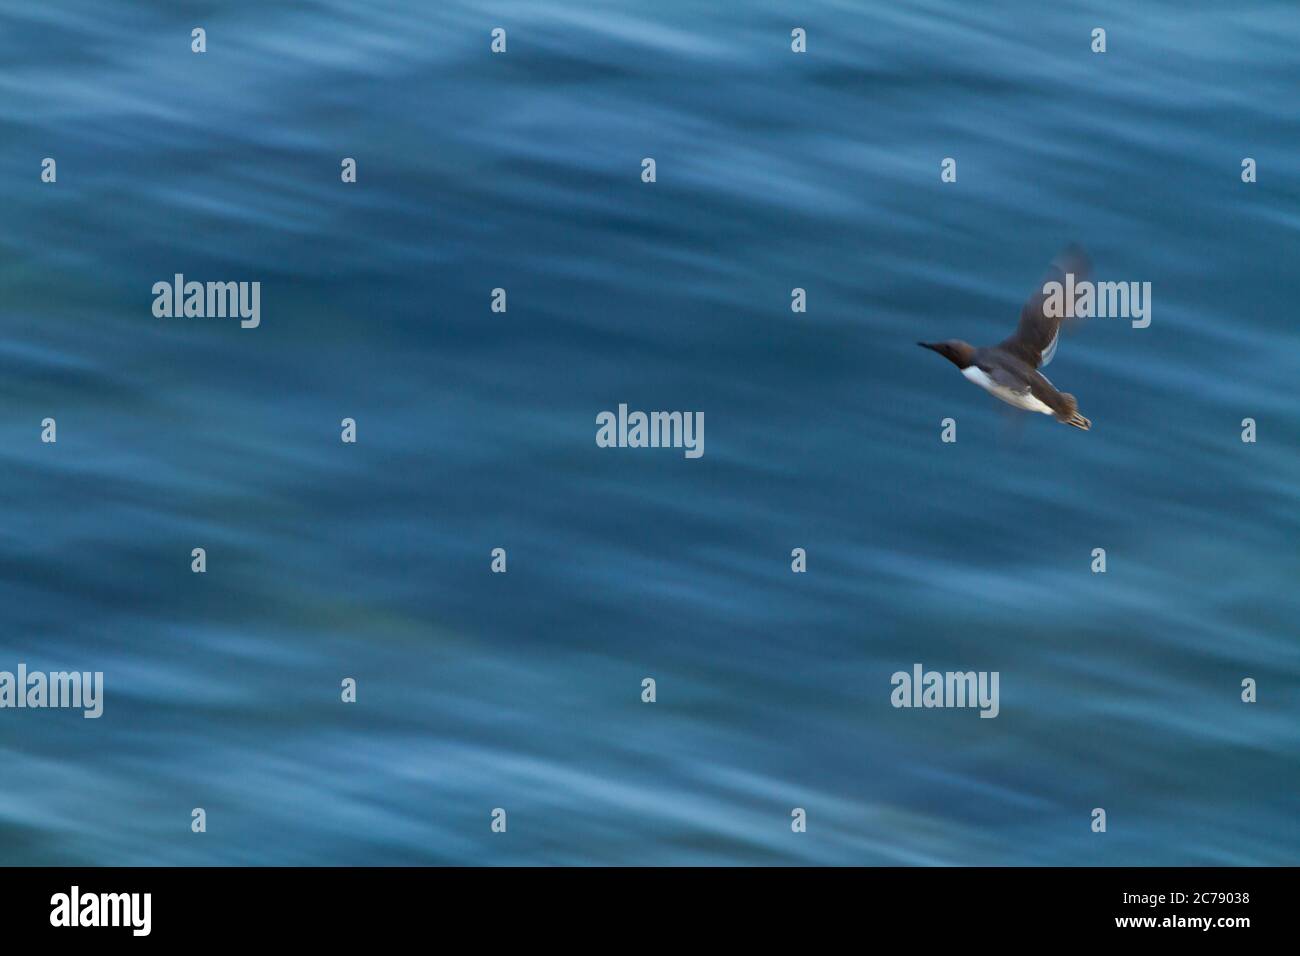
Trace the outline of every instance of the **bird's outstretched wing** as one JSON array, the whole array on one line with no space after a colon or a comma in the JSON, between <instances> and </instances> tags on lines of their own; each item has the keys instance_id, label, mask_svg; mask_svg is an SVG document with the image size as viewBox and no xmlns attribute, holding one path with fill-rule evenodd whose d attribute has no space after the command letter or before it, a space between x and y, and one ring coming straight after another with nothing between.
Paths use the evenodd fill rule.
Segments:
<instances>
[{"instance_id":1,"label":"bird's outstretched wing","mask_svg":"<svg viewBox=\"0 0 1300 956\"><path fill-rule=\"evenodd\" d=\"M1071 244L1054 259L1047 274L1023 308L1016 332L999 345L1035 368L1046 366L1055 355L1062 317L1048 317L1044 312L1044 304L1047 298L1042 287L1052 280L1064 284L1066 273L1072 273L1076 284L1087 278L1091 272L1091 262L1079 245Z\"/></svg>"}]
</instances>

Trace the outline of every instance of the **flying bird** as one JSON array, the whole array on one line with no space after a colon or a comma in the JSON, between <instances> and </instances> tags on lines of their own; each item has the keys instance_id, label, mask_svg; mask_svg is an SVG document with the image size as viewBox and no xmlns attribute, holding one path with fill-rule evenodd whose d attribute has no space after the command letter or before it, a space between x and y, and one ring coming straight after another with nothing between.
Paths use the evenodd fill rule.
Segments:
<instances>
[{"instance_id":1,"label":"flying bird","mask_svg":"<svg viewBox=\"0 0 1300 956\"><path fill-rule=\"evenodd\" d=\"M1057 350L1062 318L1046 316L1044 306L1047 296L1042 286L1052 281L1064 283L1066 274L1073 273L1076 283L1086 278L1092 268L1089 259L1079 246L1071 245L1053 260L1047 277L1023 308L1015 334L996 345L978 348L960 339L934 343L918 342L920 346L933 350L951 361L965 377L1001 400L1020 409L1052 415L1060 422L1085 430L1091 427L1091 421L1079 413L1075 396L1057 390L1040 370L1051 362Z\"/></svg>"}]
</instances>

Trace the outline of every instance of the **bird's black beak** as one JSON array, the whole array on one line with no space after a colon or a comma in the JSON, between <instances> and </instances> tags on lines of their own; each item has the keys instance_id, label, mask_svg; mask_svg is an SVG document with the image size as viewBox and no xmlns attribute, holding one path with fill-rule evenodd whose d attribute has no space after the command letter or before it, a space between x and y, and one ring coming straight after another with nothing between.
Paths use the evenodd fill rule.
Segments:
<instances>
[{"instance_id":1,"label":"bird's black beak","mask_svg":"<svg viewBox=\"0 0 1300 956\"><path fill-rule=\"evenodd\" d=\"M917 342L918 345L925 348L938 352L939 350L938 346L934 344L922 342Z\"/></svg>"}]
</instances>

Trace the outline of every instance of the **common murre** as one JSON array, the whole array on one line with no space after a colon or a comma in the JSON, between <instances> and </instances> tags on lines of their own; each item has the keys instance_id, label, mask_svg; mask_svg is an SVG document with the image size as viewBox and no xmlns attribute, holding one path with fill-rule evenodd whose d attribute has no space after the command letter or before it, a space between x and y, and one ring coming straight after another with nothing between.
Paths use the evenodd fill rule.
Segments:
<instances>
[{"instance_id":1,"label":"common murre","mask_svg":"<svg viewBox=\"0 0 1300 956\"><path fill-rule=\"evenodd\" d=\"M1043 306L1048 296L1043 290L1044 283L1023 307L1018 327L1013 335L995 346L978 348L960 340L916 344L937 352L955 364L965 377L1001 400L1018 408L1055 416L1058 421L1085 430L1090 429L1091 421L1079 413L1076 398L1068 393L1059 392L1039 370L1050 363L1056 352L1062 317L1048 315ZM1071 245L1052 261L1049 281L1063 281L1068 274L1081 279L1089 273L1090 261L1079 246Z\"/></svg>"}]
</instances>

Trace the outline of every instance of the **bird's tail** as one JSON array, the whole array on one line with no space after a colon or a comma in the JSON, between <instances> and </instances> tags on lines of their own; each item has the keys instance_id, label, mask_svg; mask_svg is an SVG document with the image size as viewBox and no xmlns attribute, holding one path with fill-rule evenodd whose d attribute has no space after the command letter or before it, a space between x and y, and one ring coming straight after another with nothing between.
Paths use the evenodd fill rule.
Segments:
<instances>
[{"instance_id":1,"label":"bird's tail","mask_svg":"<svg viewBox=\"0 0 1300 956\"><path fill-rule=\"evenodd\" d=\"M1085 430L1089 430L1091 426L1091 421L1079 412L1076 398L1071 393L1061 393L1062 407L1055 412L1057 420L1068 425Z\"/></svg>"}]
</instances>

